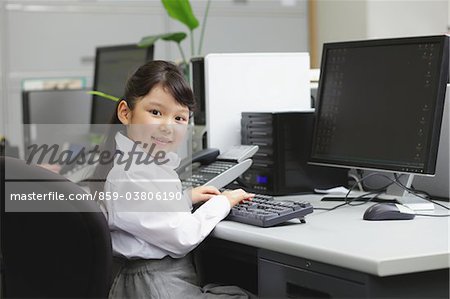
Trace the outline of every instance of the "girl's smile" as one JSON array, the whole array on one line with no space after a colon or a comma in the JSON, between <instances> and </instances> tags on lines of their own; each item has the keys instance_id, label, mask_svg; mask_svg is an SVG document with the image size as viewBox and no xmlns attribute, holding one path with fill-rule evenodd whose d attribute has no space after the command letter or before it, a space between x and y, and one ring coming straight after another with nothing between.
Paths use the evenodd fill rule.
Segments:
<instances>
[{"instance_id":1,"label":"girl's smile","mask_svg":"<svg viewBox=\"0 0 450 299\"><path fill-rule=\"evenodd\" d=\"M159 137L151 136L151 138L153 142L154 143L161 146L165 146L169 145L174 142L170 139L165 137Z\"/></svg>"}]
</instances>

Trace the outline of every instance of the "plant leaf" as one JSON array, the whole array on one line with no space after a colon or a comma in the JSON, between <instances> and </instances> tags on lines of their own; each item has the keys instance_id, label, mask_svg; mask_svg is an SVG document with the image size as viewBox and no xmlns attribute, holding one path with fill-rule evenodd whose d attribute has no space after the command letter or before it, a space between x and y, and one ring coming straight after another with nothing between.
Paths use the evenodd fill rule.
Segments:
<instances>
[{"instance_id":1,"label":"plant leaf","mask_svg":"<svg viewBox=\"0 0 450 299\"><path fill-rule=\"evenodd\" d=\"M170 17L179 21L187 26L191 31L199 26L199 22L193 13L189 0L161 0L164 6Z\"/></svg>"},{"instance_id":2,"label":"plant leaf","mask_svg":"<svg viewBox=\"0 0 450 299\"><path fill-rule=\"evenodd\" d=\"M187 34L183 32L178 32L174 33L168 34L165 36L160 38L166 41L174 41L178 43L179 43L187 37Z\"/></svg>"},{"instance_id":3,"label":"plant leaf","mask_svg":"<svg viewBox=\"0 0 450 299\"><path fill-rule=\"evenodd\" d=\"M138 46L144 48L152 46L157 40L162 39L168 41L173 41L179 43L186 38L187 34L183 32L174 32L176 33L171 33L161 34L143 37L138 44Z\"/></svg>"},{"instance_id":4,"label":"plant leaf","mask_svg":"<svg viewBox=\"0 0 450 299\"><path fill-rule=\"evenodd\" d=\"M99 96L113 101L116 102L120 101L120 98L118 98L114 96L98 91L89 91L86 93L93 95Z\"/></svg>"},{"instance_id":5,"label":"plant leaf","mask_svg":"<svg viewBox=\"0 0 450 299\"><path fill-rule=\"evenodd\" d=\"M160 37L159 35L155 35L151 36L147 36L142 38L141 39L138 44L138 47L145 48L152 46Z\"/></svg>"}]
</instances>

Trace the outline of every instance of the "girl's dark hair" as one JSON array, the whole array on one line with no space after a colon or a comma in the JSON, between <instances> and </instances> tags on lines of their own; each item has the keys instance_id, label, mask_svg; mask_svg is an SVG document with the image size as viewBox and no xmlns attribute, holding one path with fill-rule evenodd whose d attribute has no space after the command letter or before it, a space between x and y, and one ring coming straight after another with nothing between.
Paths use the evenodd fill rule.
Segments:
<instances>
[{"instance_id":1,"label":"girl's dark hair","mask_svg":"<svg viewBox=\"0 0 450 299\"><path fill-rule=\"evenodd\" d=\"M195 102L193 93L180 68L171 62L157 60L148 62L140 67L131 75L127 81L125 89L125 93L121 100L117 104L110 122L111 125L106 136L106 138L101 148L101 151L107 151L112 154L116 151L115 135L118 131L125 130L125 126L121 124L117 114L118 107L121 101L126 102L130 110L133 110L137 102L141 100L145 96L156 86L162 86L164 90L170 93L178 103L189 108L190 111L193 111L195 107ZM95 191L102 192L106 178L114 163L104 164L99 163L96 168L90 185L92 194Z\"/></svg>"}]
</instances>

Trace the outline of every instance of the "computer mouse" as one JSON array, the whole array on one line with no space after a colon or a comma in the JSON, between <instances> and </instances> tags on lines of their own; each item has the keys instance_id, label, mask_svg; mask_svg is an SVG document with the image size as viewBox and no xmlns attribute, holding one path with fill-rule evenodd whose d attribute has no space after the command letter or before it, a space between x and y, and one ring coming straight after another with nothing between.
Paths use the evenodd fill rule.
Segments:
<instances>
[{"instance_id":1,"label":"computer mouse","mask_svg":"<svg viewBox=\"0 0 450 299\"><path fill-rule=\"evenodd\" d=\"M399 204L391 203L378 203L369 207L365 212L363 218L365 220L409 220L415 218L415 212L407 207Z\"/></svg>"}]
</instances>

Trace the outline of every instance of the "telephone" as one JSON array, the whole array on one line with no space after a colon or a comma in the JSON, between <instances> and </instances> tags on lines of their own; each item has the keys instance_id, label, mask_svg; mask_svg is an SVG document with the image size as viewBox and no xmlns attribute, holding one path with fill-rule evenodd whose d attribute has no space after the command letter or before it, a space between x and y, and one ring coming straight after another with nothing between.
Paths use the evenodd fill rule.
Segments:
<instances>
[{"instance_id":1,"label":"telephone","mask_svg":"<svg viewBox=\"0 0 450 299\"><path fill-rule=\"evenodd\" d=\"M192 160L184 159L176 170L179 175L182 182L183 189L205 185L209 185L214 186L219 189L224 187L232 182L248 169L252 163L251 157L258 151L258 146L252 145L238 145L231 148L227 151L221 154L218 149L206 149L196 153L192 156Z\"/></svg>"}]
</instances>

